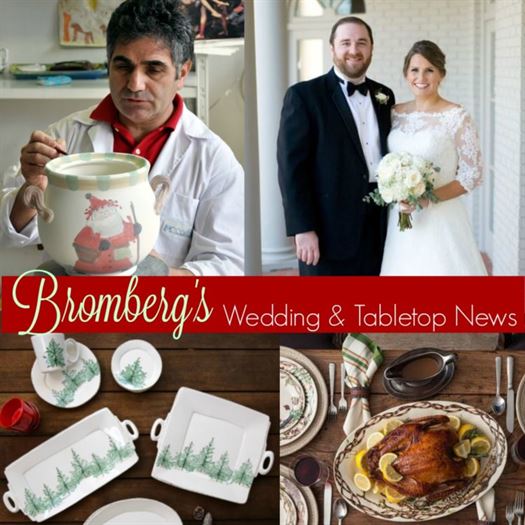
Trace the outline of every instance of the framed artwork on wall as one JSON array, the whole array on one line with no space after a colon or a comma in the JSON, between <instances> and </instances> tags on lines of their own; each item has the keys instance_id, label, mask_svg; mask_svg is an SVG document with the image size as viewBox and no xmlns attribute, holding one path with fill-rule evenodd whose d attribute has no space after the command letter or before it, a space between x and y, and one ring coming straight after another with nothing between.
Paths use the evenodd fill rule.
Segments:
<instances>
[{"instance_id":1,"label":"framed artwork on wall","mask_svg":"<svg viewBox=\"0 0 525 525\"><path fill-rule=\"evenodd\" d=\"M242 38L244 35L244 0L181 0L185 10L192 23L196 40L202 40L230 38Z\"/></svg>"}]
</instances>

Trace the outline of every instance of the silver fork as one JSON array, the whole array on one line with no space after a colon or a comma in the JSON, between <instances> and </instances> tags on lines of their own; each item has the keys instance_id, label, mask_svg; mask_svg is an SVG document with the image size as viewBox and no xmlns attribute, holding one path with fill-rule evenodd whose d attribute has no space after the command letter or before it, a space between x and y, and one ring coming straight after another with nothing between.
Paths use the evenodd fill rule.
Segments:
<instances>
[{"instance_id":1,"label":"silver fork","mask_svg":"<svg viewBox=\"0 0 525 525\"><path fill-rule=\"evenodd\" d=\"M505 517L508 523L508 525L513 525L514 515L514 504L510 503L506 505L505 512Z\"/></svg>"},{"instance_id":2,"label":"silver fork","mask_svg":"<svg viewBox=\"0 0 525 525\"><path fill-rule=\"evenodd\" d=\"M518 525L523 525L524 507L524 502L525 496L524 492L520 491L517 491L516 494L514 504L514 513L518 518Z\"/></svg>"},{"instance_id":3,"label":"silver fork","mask_svg":"<svg viewBox=\"0 0 525 525\"><path fill-rule=\"evenodd\" d=\"M348 407L344 392L345 386L345 367L344 363L341 363L341 390L340 397L338 405L338 411L343 412L347 411Z\"/></svg>"},{"instance_id":4,"label":"silver fork","mask_svg":"<svg viewBox=\"0 0 525 525\"><path fill-rule=\"evenodd\" d=\"M337 416L337 408L334 402L335 377L336 368L335 363L329 363L329 372L330 400L330 404L328 410L328 414L331 416Z\"/></svg>"}]
</instances>

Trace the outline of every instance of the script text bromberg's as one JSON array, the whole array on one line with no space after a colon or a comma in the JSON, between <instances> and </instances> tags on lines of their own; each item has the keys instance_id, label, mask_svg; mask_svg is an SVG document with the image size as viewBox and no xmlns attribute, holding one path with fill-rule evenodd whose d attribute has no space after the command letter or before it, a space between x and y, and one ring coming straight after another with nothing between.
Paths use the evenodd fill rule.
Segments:
<instances>
[{"instance_id":1,"label":"script text bromberg's","mask_svg":"<svg viewBox=\"0 0 525 525\"><path fill-rule=\"evenodd\" d=\"M21 309L32 311L32 319L26 330L19 331L19 335L32 335L54 332L61 322L77 323L132 322L140 319L149 323L160 322L173 324L173 338L180 339L186 322L204 323L211 317L213 310L206 301L206 287L201 285L199 279L195 280L196 295L187 293L171 295L163 285L156 294L140 295L135 293L138 283L138 276L131 276L125 294L113 293L86 294L81 297L75 297L74 289L67 287L65 301L59 303L56 298L59 287L57 278L45 270L34 270L20 275L15 282L12 293L14 303ZM25 278L32 278L41 276L36 297L23 297L19 290ZM46 318L46 330L34 331L42 316Z\"/></svg>"}]
</instances>

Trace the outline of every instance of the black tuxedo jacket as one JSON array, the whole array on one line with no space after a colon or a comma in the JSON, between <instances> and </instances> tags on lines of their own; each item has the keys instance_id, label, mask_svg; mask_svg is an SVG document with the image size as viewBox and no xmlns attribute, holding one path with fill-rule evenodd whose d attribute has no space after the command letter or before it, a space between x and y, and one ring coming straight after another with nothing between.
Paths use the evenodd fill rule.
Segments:
<instances>
[{"instance_id":1,"label":"black tuxedo jacket","mask_svg":"<svg viewBox=\"0 0 525 525\"><path fill-rule=\"evenodd\" d=\"M363 198L370 190L368 170L355 123L350 108L333 69L323 76L291 86L287 91L283 104L278 141L278 175L284 206L287 235L292 236L298 233L314 230L319 235L321 256L331 260L349 259L358 256L362 240L363 224L371 212L380 215L378 235L383 245L386 232L386 208L381 208L372 203L364 203ZM368 79L372 101L377 118L382 155L387 154L387 137L391 127L390 109L395 102L393 92L387 87ZM389 97L386 103L380 104L376 97L379 92Z\"/></svg>"}]
</instances>

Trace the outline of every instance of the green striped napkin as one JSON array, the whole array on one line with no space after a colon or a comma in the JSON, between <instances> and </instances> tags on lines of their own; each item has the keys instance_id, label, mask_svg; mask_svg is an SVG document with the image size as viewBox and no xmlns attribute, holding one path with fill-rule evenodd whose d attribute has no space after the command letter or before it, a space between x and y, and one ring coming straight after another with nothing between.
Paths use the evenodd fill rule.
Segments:
<instances>
[{"instance_id":1,"label":"green striped napkin","mask_svg":"<svg viewBox=\"0 0 525 525\"><path fill-rule=\"evenodd\" d=\"M381 349L373 341L363 334L357 333L352 333L347 335L342 346L342 354L346 372L346 385L350 388L369 387L375 373L382 363L384 358ZM344 432L348 434L370 418L371 417L369 405L369 401L367 397L352 397L350 406L343 427Z\"/></svg>"}]
</instances>

